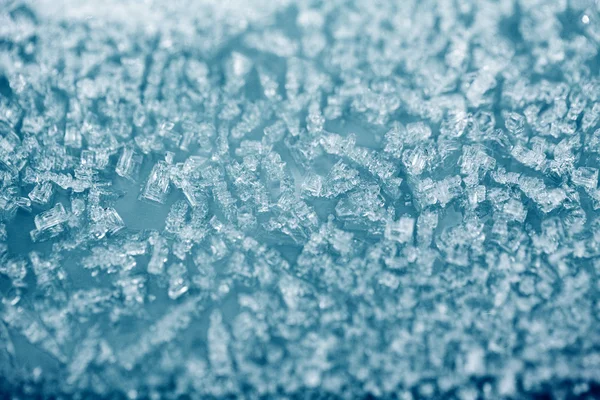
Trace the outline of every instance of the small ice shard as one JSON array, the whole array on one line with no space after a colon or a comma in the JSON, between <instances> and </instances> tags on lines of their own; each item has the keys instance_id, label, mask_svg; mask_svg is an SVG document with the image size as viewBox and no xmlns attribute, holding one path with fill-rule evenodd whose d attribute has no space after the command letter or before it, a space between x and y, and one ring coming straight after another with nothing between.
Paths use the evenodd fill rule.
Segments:
<instances>
[{"instance_id":1,"label":"small ice shard","mask_svg":"<svg viewBox=\"0 0 600 400\"><path fill-rule=\"evenodd\" d=\"M149 242L152 247L152 251L151 258L149 262L147 267L148 273L156 275L161 275L164 271L164 266L168 258L169 252L168 244L166 240L157 233L155 233L149 238Z\"/></svg>"},{"instance_id":2,"label":"small ice shard","mask_svg":"<svg viewBox=\"0 0 600 400\"><path fill-rule=\"evenodd\" d=\"M57 203L54 207L46 211L39 214L34 217L34 222L37 230L41 231L61 224L67 221L68 216L66 212L62 203Z\"/></svg>"},{"instance_id":3,"label":"small ice shard","mask_svg":"<svg viewBox=\"0 0 600 400\"><path fill-rule=\"evenodd\" d=\"M142 160L142 156L135 153L135 150L131 147L127 146L123 148L120 158L119 158L115 171L119 176L126 178L133 181L137 180Z\"/></svg>"},{"instance_id":4,"label":"small ice shard","mask_svg":"<svg viewBox=\"0 0 600 400\"><path fill-rule=\"evenodd\" d=\"M587 167L579 167L581 168L574 169L571 173L571 178L574 184L585 188L591 190L596 189L598 182L598 169Z\"/></svg>"},{"instance_id":5,"label":"small ice shard","mask_svg":"<svg viewBox=\"0 0 600 400\"><path fill-rule=\"evenodd\" d=\"M42 205L47 204L51 199L53 195L53 187L51 182L46 181L36 185L28 195L32 202Z\"/></svg>"},{"instance_id":6,"label":"small ice shard","mask_svg":"<svg viewBox=\"0 0 600 400\"><path fill-rule=\"evenodd\" d=\"M163 204L170 190L170 180L169 165L164 161L159 161L154 166L150 173L148 179L140 196L141 198Z\"/></svg>"},{"instance_id":7,"label":"small ice shard","mask_svg":"<svg viewBox=\"0 0 600 400\"><path fill-rule=\"evenodd\" d=\"M404 216L395 221L389 221L386 225L385 231L385 235L386 239L392 240L401 243L409 243L413 241L413 234L415 223L414 219L406 216Z\"/></svg>"}]
</instances>

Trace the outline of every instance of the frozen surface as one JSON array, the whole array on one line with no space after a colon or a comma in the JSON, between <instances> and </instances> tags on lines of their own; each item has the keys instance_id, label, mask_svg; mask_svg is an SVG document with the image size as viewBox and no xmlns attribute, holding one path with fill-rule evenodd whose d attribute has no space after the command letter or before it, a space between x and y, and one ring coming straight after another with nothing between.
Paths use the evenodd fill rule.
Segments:
<instances>
[{"instance_id":1,"label":"frozen surface","mask_svg":"<svg viewBox=\"0 0 600 400\"><path fill-rule=\"evenodd\" d=\"M599 394L600 374L600 78L600 2L592 0L240 1L158 1L4 0L0 6L0 397L121 398L384 398L413 399L592 398Z\"/></svg>"}]
</instances>

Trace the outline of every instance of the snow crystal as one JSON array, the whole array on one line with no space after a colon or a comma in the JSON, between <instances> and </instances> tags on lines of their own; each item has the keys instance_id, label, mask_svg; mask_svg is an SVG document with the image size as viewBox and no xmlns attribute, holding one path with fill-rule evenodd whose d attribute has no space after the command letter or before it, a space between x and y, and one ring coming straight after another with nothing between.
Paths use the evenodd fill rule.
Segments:
<instances>
[{"instance_id":1,"label":"snow crystal","mask_svg":"<svg viewBox=\"0 0 600 400\"><path fill-rule=\"evenodd\" d=\"M101 4L71 0L7 0L0 7L0 398L291 398L379 398L420 399L597 398L600 390L600 303L598 298L600 262L600 87L599 70L600 14L592 0L342 1L255 0L250 2L105 0Z\"/></svg>"}]
</instances>

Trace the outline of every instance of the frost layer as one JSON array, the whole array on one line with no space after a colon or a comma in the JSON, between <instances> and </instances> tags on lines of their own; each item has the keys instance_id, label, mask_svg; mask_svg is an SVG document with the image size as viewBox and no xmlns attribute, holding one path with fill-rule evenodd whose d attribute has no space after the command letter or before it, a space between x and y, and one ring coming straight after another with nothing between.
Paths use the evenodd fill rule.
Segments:
<instances>
[{"instance_id":1,"label":"frost layer","mask_svg":"<svg viewBox=\"0 0 600 400\"><path fill-rule=\"evenodd\" d=\"M534 397L539 393L567 399L597 395L600 378L600 191L597 186L600 155L600 3L590 0L368 1L112 1L37 1L0 3L0 386L2 394L120 398L232 398L358 398L365 397L489 399Z\"/></svg>"}]
</instances>

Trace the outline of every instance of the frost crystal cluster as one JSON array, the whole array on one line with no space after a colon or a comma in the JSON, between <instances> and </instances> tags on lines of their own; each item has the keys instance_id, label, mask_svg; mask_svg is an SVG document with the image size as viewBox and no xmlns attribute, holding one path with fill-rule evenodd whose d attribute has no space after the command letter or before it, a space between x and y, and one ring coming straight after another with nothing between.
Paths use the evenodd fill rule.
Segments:
<instances>
[{"instance_id":1,"label":"frost crystal cluster","mask_svg":"<svg viewBox=\"0 0 600 400\"><path fill-rule=\"evenodd\" d=\"M177 399L182 398L320 399L333 398L460 399L592 398L599 395L600 375L600 3L596 0L333 0L171 1L3 0L0 11L0 397L25 398Z\"/></svg>"}]
</instances>

